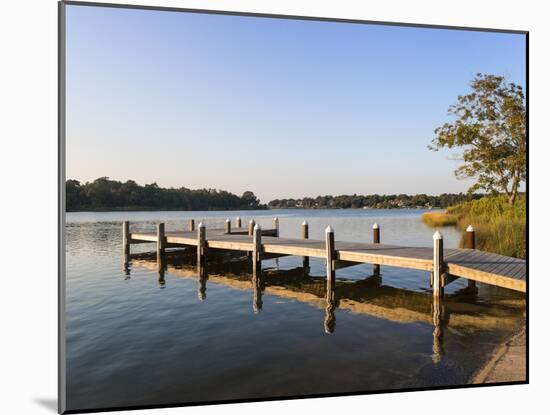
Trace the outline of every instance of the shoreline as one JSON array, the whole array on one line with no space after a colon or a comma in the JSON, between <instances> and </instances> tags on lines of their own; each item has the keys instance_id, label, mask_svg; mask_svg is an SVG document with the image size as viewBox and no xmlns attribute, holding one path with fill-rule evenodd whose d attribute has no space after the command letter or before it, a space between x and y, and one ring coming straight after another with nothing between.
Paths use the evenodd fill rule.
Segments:
<instances>
[{"instance_id":1,"label":"shoreline","mask_svg":"<svg viewBox=\"0 0 550 415\"><path fill-rule=\"evenodd\" d=\"M526 333L526 327L524 323L521 328L513 335L496 347L488 360L469 381L470 384L489 384L507 382L527 382L527 377L526 372L527 368Z\"/></svg>"}]
</instances>

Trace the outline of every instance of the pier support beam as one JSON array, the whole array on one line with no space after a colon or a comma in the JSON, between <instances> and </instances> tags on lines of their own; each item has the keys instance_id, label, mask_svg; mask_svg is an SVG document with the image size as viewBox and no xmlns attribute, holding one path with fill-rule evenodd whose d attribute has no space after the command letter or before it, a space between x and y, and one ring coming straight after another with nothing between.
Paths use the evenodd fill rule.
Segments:
<instances>
[{"instance_id":1,"label":"pier support beam","mask_svg":"<svg viewBox=\"0 0 550 415\"><path fill-rule=\"evenodd\" d=\"M275 231L276 235L274 236L279 237L279 221L278 217L276 217L273 219Z\"/></svg>"},{"instance_id":2,"label":"pier support beam","mask_svg":"<svg viewBox=\"0 0 550 415\"><path fill-rule=\"evenodd\" d=\"M433 236L434 245L433 256L433 284L432 282L433 296L436 297L440 297L443 295L444 265L443 240L442 234L438 231L436 231Z\"/></svg>"},{"instance_id":3,"label":"pier support beam","mask_svg":"<svg viewBox=\"0 0 550 415\"><path fill-rule=\"evenodd\" d=\"M252 254L253 274L256 275L261 271L261 253L262 249L261 242L261 235L262 231L260 225L256 224L253 229L253 249Z\"/></svg>"},{"instance_id":4,"label":"pier support beam","mask_svg":"<svg viewBox=\"0 0 550 415\"><path fill-rule=\"evenodd\" d=\"M238 217L236 219L236 228L239 228L239 230L242 226L241 219L242 218Z\"/></svg>"},{"instance_id":5,"label":"pier support beam","mask_svg":"<svg viewBox=\"0 0 550 415\"><path fill-rule=\"evenodd\" d=\"M197 229L197 266L200 273L205 264L206 244L206 228L204 224L200 222Z\"/></svg>"},{"instance_id":6,"label":"pier support beam","mask_svg":"<svg viewBox=\"0 0 550 415\"><path fill-rule=\"evenodd\" d=\"M464 248L471 249L476 249L476 240L475 229L470 225L466 228L466 232ZM473 280L468 279L468 289L472 291L476 291L476 282Z\"/></svg>"},{"instance_id":7,"label":"pier support beam","mask_svg":"<svg viewBox=\"0 0 550 415\"><path fill-rule=\"evenodd\" d=\"M301 233L302 239L309 239L309 227L307 221L304 220L301 226ZM305 272L308 273L309 271L310 261L308 256L304 256L303 259L303 267Z\"/></svg>"},{"instance_id":8,"label":"pier support beam","mask_svg":"<svg viewBox=\"0 0 550 415\"><path fill-rule=\"evenodd\" d=\"M188 230L192 232L195 231L195 223L194 219L190 219L188 222Z\"/></svg>"},{"instance_id":9,"label":"pier support beam","mask_svg":"<svg viewBox=\"0 0 550 415\"><path fill-rule=\"evenodd\" d=\"M231 232L231 222L229 218L227 218L225 222L225 226L224 231L225 234L230 234Z\"/></svg>"},{"instance_id":10,"label":"pier support beam","mask_svg":"<svg viewBox=\"0 0 550 415\"><path fill-rule=\"evenodd\" d=\"M328 226L325 231L326 251L326 262L327 284L327 302L335 303L334 302L335 276L335 249L334 232L331 226Z\"/></svg>"},{"instance_id":11,"label":"pier support beam","mask_svg":"<svg viewBox=\"0 0 550 415\"><path fill-rule=\"evenodd\" d=\"M376 222L373 226L373 243L375 244L379 244L380 242L380 228L379 226ZM380 273L380 265L378 264L374 264L373 267L373 274L375 275L379 275Z\"/></svg>"}]
</instances>

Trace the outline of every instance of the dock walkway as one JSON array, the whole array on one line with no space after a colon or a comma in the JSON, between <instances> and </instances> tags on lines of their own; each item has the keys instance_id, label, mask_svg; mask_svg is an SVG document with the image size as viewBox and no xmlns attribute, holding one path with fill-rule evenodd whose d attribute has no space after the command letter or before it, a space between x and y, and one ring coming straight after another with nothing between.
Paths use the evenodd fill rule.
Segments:
<instances>
[{"instance_id":1,"label":"dock walkway","mask_svg":"<svg viewBox=\"0 0 550 415\"><path fill-rule=\"evenodd\" d=\"M381 266L392 266L431 272L431 284L434 289L434 295L441 295L443 287L459 277L467 279L473 283L478 282L522 292L527 291L527 276L525 260L495 254L474 249L443 249L443 240L438 231L434 237L434 247L411 247L383 244L379 243L380 237L380 228L375 224L374 229L373 243L367 243L335 241L333 229L327 228L326 240L314 240L308 238L307 222L302 225L302 239L279 237L278 219L275 219L275 227L271 229L262 229L252 222L248 228L238 227L232 230L228 221L224 229L206 229L203 225L194 230L194 223L188 231L176 232L164 232L164 225L160 223L156 233L130 233L128 221L123 226L124 252L129 254L130 244L153 242L157 244L157 251L161 256L165 248L185 246L197 247L199 264L203 261L208 249L215 249L246 252L250 254L254 264L261 266L261 259L292 255L304 257L308 262L310 257L327 259L327 277L334 279L335 268L365 263ZM475 248L475 236L472 229L468 239Z\"/></svg>"}]
</instances>

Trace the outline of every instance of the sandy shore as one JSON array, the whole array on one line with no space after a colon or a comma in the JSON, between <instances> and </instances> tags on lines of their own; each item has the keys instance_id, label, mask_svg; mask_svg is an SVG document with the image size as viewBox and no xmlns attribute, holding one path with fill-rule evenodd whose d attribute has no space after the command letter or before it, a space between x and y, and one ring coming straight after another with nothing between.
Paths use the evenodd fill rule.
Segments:
<instances>
[{"instance_id":1,"label":"sandy shore","mask_svg":"<svg viewBox=\"0 0 550 415\"><path fill-rule=\"evenodd\" d=\"M472 384L487 383L492 383L518 381L526 381L526 331L524 326L519 332L496 348L490 359L471 380Z\"/></svg>"}]
</instances>

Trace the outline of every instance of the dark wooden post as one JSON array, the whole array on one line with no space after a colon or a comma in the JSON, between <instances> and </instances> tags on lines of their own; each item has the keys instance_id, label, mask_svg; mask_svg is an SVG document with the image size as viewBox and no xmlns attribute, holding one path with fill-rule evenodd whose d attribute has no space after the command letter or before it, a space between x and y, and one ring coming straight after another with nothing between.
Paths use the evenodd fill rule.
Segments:
<instances>
[{"instance_id":1,"label":"dark wooden post","mask_svg":"<svg viewBox=\"0 0 550 415\"><path fill-rule=\"evenodd\" d=\"M433 284L432 288L434 297L439 297L443 295L444 254L443 251L443 238L442 234L438 231L436 231L433 236L434 243L433 264Z\"/></svg>"},{"instance_id":2,"label":"dark wooden post","mask_svg":"<svg viewBox=\"0 0 550 415\"><path fill-rule=\"evenodd\" d=\"M242 226L241 222L241 218L239 217L237 217L236 220L236 226L237 228L241 228Z\"/></svg>"},{"instance_id":3,"label":"dark wooden post","mask_svg":"<svg viewBox=\"0 0 550 415\"><path fill-rule=\"evenodd\" d=\"M252 219L249 221L248 230L248 235L251 236L253 235L253 230L255 226L255 222L254 219Z\"/></svg>"},{"instance_id":4,"label":"dark wooden post","mask_svg":"<svg viewBox=\"0 0 550 415\"><path fill-rule=\"evenodd\" d=\"M261 249L262 251L261 242L261 233L262 233L260 225L256 224L253 229L253 249L252 254L253 270L253 274L256 275L261 271Z\"/></svg>"},{"instance_id":5,"label":"dark wooden post","mask_svg":"<svg viewBox=\"0 0 550 415\"><path fill-rule=\"evenodd\" d=\"M275 232L276 233L275 236L278 237L279 235L279 220L276 216L273 220L274 224Z\"/></svg>"},{"instance_id":6,"label":"dark wooden post","mask_svg":"<svg viewBox=\"0 0 550 415\"><path fill-rule=\"evenodd\" d=\"M471 249L476 249L476 240L475 229L470 225L466 228L465 244L464 248ZM468 289L473 290L477 289L476 288L476 282L473 280L468 279Z\"/></svg>"},{"instance_id":7,"label":"dark wooden post","mask_svg":"<svg viewBox=\"0 0 550 415\"><path fill-rule=\"evenodd\" d=\"M194 230L195 232L195 223L194 219L190 219L188 222L188 227L189 231L193 232Z\"/></svg>"},{"instance_id":8,"label":"dark wooden post","mask_svg":"<svg viewBox=\"0 0 550 415\"><path fill-rule=\"evenodd\" d=\"M325 229L326 251L326 262L327 284L327 302L331 302L334 303L335 277L335 249L334 232L330 225Z\"/></svg>"},{"instance_id":9,"label":"dark wooden post","mask_svg":"<svg viewBox=\"0 0 550 415\"><path fill-rule=\"evenodd\" d=\"M198 295L198 299L202 301L206 299L206 284L207 278L206 267L202 266L199 270L198 292L197 295Z\"/></svg>"},{"instance_id":10,"label":"dark wooden post","mask_svg":"<svg viewBox=\"0 0 550 415\"><path fill-rule=\"evenodd\" d=\"M130 232L130 225L129 221L124 221L123 224L123 253L125 257L125 260L127 260L130 253L130 237L131 239Z\"/></svg>"},{"instance_id":11,"label":"dark wooden post","mask_svg":"<svg viewBox=\"0 0 550 415\"><path fill-rule=\"evenodd\" d=\"M379 226L376 222L373 226L373 243L375 244L379 244L380 242L380 228ZM374 264L373 267L373 274L375 275L379 275L380 273L380 265L378 264Z\"/></svg>"},{"instance_id":12,"label":"dark wooden post","mask_svg":"<svg viewBox=\"0 0 550 415\"><path fill-rule=\"evenodd\" d=\"M206 249L206 227L201 221L198 226L197 233L197 266L200 270L204 266Z\"/></svg>"},{"instance_id":13,"label":"dark wooden post","mask_svg":"<svg viewBox=\"0 0 550 415\"><path fill-rule=\"evenodd\" d=\"M161 265L164 254L165 248L165 224L163 223L158 223L157 226L157 260L159 264L160 267Z\"/></svg>"},{"instance_id":14,"label":"dark wooden post","mask_svg":"<svg viewBox=\"0 0 550 415\"><path fill-rule=\"evenodd\" d=\"M230 234L231 232L231 222L229 218L227 218L225 222L225 226L224 233L226 234Z\"/></svg>"},{"instance_id":15,"label":"dark wooden post","mask_svg":"<svg viewBox=\"0 0 550 415\"><path fill-rule=\"evenodd\" d=\"M309 237L309 227L307 221L304 220L301 226L302 234L302 239L308 239ZM309 258L310 257L307 256L303 257L303 267L306 273L309 268Z\"/></svg>"}]
</instances>

